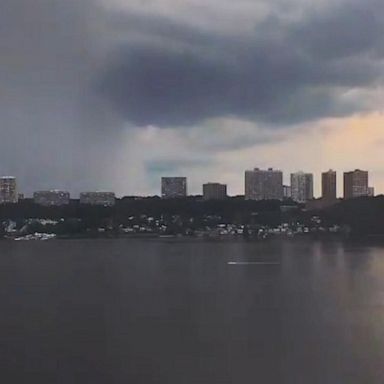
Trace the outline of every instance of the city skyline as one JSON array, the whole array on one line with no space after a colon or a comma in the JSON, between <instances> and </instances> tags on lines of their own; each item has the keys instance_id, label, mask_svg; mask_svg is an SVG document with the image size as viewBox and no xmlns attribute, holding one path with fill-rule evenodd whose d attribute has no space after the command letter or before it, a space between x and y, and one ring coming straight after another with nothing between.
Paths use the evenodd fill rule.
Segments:
<instances>
[{"instance_id":1,"label":"city skyline","mask_svg":"<svg viewBox=\"0 0 384 384\"><path fill-rule=\"evenodd\" d=\"M97 201L105 202L109 206L111 201L118 197L135 196L158 196L164 198L183 197L201 195L206 199L210 196L220 199L227 197L244 195L245 199L256 200L290 198L295 201L301 203L315 199L322 199L331 203L335 198L352 198L362 196L375 196L380 194L372 184L369 171L358 169L343 171L338 177L338 172L333 169L321 172L318 176L311 172L296 171L288 174L280 169L268 168L263 170L257 167L251 170L245 170L243 174L243 192L236 194L228 194L228 184L215 181L204 182L200 184L200 190L196 193L190 192L188 176L162 176L159 181L159 191L145 195L125 193L119 196L111 190L82 191L78 193L78 198L97 203ZM5 197L0 196L5 201L17 200L17 196L24 198L32 198L36 200L59 200L73 198L73 194L69 190L51 189L34 191L30 197L17 187L19 183L14 176L0 176L0 183L5 184L2 188L5 192ZM314 194L314 182L319 178L320 188L320 194ZM337 187L341 178L342 188ZM12 191L10 198L10 182ZM289 177L289 183L285 182Z\"/></svg>"},{"instance_id":2,"label":"city skyline","mask_svg":"<svg viewBox=\"0 0 384 384\"><path fill-rule=\"evenodd\" d=\"M246 0L234 4L231 0L198 0L182 2L150 0L144 8L139 0L51 0L3 0L1 16L2 78L0 114L2 121L2 140L0 144L0 174L14 174L20 182L19 187L29 195L35 190L56 188L78 193L84 190L113 189L118 194L150 194L157 191L157 179L163 175L188 174L191 193L198 193L202 182L213 180L229 184L229 194L240 194L243 188L242 172L257 163L261 168L284 166L287 175L304 168L316 174L326 169L368 169L377 193L384 193L384 167L382 152L384 115L382 105L383 77L381 37L384 31L382 4L377 0L320 0L315 5L299 0L286 1ZM319 195L320 183L315 180L315 195Z\"/></svg>"},{"instance_id":3,"label":"city skyline","mask_svg":"<svg viewBox=\"0 0 384 384\"><path fill-rule=\"evenodd\" d=\"M26 185L25 180L16 176L8 176L17 178L18 191L28 196L32 197L34 192L43 191L66 191L73 195L79 195L83 192L99 191L106 192L113 191L117 196L141 195L145 196L156 195L161 195L161 187L160 182L162 177L176 177L169 173L168 176L157 176L153 178L149 184L153 186L147 189L143 192L139 189L135 189L135 185L129 185L124 189L113 189L112 186L94 184L95 188L82 188L76 187L76 181L72 184L70 180L66 183L59 182L55 185L48 183L40 185L36 185L36 189ZM206 183L218 183L227 185L227 191L229 196L244 195L244 168L233 178L225 179L219 175L210 179L201 175L194 174L186 176L188 179L188 194L193 195L197 195L202 194L202 186ZM289 170L283 169L283 186L290 186L291 182L291 174L301 172L313 174L313 193L315 198L322 196L322 173L326 173L326 167L315 172L308 169L305 171L301 168ZM329 170L335 171L338 174L336 183L337 189L337 198L343 198L343 175L348 169L339 169L330 167ZM373 172L369 170L370 187L374 187L375 195L383 194L384 192L377 186ZM360 167L349 168L350 172ZM270 168L268 164L264 167L259 167L265 169ZM233 184L227 180L236 180ZM252 168L252 165L247 168ZM277 166L276 169L281 169Z\"/></svg>"}]
</instances>

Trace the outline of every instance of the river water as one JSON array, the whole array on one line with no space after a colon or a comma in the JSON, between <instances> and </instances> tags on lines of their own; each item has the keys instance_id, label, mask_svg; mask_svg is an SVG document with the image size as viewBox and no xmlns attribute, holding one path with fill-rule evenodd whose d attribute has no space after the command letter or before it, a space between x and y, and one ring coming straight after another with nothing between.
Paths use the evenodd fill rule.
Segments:
<instances>
[{"instance_id":1,"label":"river water","mask_svg":"<svg viewBox=\"0 0 384 384\"><path fill-rule=\"evenodd\" d=\"M254 243L241 241L223 242L118 239L114 240L59 240L43 242L18 242L4 241L0 243L0 378L3 383L96 384L100 383L169 384L283 384L341 384L384 383L384 247L375 245L299 240Z\"/></svg>"}]
</instances>

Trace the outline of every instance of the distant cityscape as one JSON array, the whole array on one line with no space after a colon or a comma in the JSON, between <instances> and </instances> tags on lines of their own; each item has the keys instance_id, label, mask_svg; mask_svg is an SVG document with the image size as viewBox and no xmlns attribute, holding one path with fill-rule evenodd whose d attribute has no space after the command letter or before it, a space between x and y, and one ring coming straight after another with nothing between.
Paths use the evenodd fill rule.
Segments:
<instances>
[{"instance_id":1,"label":"distant cityscape","mask_svg":"<svg viewBox=\"0 0 384 384\"><path fill-rule=\"evenodd\" d=\"M333 170L329 170L321 174L321 196L318 200L314 198L314 174L300 171L290 174L290 185L283 185L283 171L270 168L263 170L255 167L253 170L246 170L244 180L244 199L257 201L264 200L281 200L290 199L297 203L304 203L315 209L320 209L333 204L337 201L337 173ZM352 171L344 172L343 177L343 199L350 199L365 196L374 196L374 188L369 185L369 172L364 170L356 169ZM187 177L161 177L161 198L165 199L184 198L188 196ZM61 206L70 204L71 197L69 191L55 190L45 190L33 192L33 203L43 206ZM26 197L18 191L16 178L12 176L2 176L0 180L0 204L14 204ZM79 200L80 204L102 206L114 206L117 197L114 192L89 191L80 193ZM222 200L228 198L227 185L215 182L210 182L202 185L202 196L204 200Z\"/></svg>"}]
</instances>

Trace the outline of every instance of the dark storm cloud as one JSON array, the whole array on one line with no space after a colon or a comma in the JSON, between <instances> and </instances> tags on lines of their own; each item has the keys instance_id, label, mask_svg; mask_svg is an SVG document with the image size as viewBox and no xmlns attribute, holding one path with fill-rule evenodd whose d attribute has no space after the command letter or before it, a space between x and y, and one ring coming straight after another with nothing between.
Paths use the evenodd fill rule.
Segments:
<instances>
[{"instance_id":1,"label":"dark storm cloud","mask_svg":"<svg viewBox=\"0 0 384 384\"><path fill-rule=\"evenodd\" d=\"M288 21L278 15L271 15L255 25L254 34L236 35L205 31L162 18L141 17L136 14L119 15L116 22L121 39L98 85L100 91L111 100L125 118L138 125L154 124L161 126L174 126L195 124L207 118L231 116L277 124L288 124L332 116L343 116L369 107L362 101L343 98L344 92L356 88L366 88L380 80L383 72L380 60L382 53L382 38L384 30L383 5L375 0L362 1L342 1L335 5L326 7L317 13L308 11L299 19Z\"/></svg>"},{"instance_id":2,"label":"dark storm cloud","mask_svg":"<svg viewBox=\"0 0 384 384\"><path fill-rule=\"evenodd\" d=\"M321 14L312 13L308 18L298 25L292 28L292 35L294 39L313 55L318 58L327 59L344 59L358 55L366 54L378 57L383 57L383 26L384 18L382 1L373 0L363 1L354 0L338 3L327 9Z\"/></svg>"}]
</instances>

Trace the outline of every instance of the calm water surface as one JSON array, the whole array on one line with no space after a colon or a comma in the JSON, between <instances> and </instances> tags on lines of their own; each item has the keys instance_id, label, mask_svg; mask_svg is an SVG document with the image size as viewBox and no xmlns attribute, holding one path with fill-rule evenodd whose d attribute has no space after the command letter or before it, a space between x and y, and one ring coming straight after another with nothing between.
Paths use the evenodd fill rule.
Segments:
<instances>
[{"instance_id":1,"label":"calm water surface","mask_svg":"<svg viewBox=\"0 0 384 384\"><path fill-rule=\"evenodd\" d=\"M235 242L183 242L123 240L87 240L36 242L0 242L0 383L72 384L100 383L169 384L253 384L257 383L322 384L384 383L384 247L329 242L299 241L257 243Z\"/></svg>"}]
</instances>

